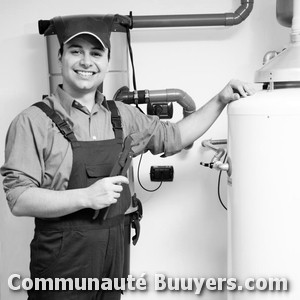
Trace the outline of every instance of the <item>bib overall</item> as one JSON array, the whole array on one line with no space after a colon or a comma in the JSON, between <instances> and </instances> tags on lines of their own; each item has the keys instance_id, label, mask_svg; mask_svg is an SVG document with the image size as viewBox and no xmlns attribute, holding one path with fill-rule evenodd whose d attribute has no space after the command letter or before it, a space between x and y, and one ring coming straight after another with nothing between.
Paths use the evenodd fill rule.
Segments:
<instances>
[{"instance_id":1,"label":"bib overall","mask_svg":"<svg viewBox=\"0 0 300 300\"><path fill-rule=\"evenodd\" d=\"M31 244L31 255L30 270L33 281L37 278L49 279L53 284L53 289L49 284L46 291L40 289L44 287L40 284L28 292L29 300L95 300L120 299L121 290L112 291L107 285L107 290L101 290L101 278L112 279L122 277L124 260L124 213L130 205L131 197L128 186L124 185L121 195L117 202L110 207L107 219L102 219L106 209L101 209L98 218L93 221L94 209L84 209L62 217L47 219L35 218L35 234ZM55 112L44 103L40 102L35 104L48 115L71 144L73 153L73 165L68 185L68 189L84 188L105 177L109 177L111 171L122 149L123 136L120 117L114 101L108 101L112 116L112 123L115 134L115 139L100 141L77 141L74 134L66 122L61 119ZM59 285L54 284L57 278L62 279ZM93 284L89 285L91 279L96 279Z\"/></svg>"}]
</instances>

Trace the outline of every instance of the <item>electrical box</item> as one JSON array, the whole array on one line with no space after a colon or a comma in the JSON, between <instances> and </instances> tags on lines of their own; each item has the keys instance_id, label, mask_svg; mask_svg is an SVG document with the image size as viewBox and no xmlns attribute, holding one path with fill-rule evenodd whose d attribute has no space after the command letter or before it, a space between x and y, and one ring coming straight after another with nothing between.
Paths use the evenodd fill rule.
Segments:
<instances>
[{"instance_id":1,"label":"electrical box","mask_svg":"<svg viewBox=\"0 0 300 300\"><path fill-rule=\"evenodd\" d=\"M160 182L165 181L173 181L174 175L174 171L173 166L152 166L150 170L150 175L151 181L156 181Z\"/></svg>"},{"instance_id":2,"label":"electrical box","mask_svg":"<svg viewBox=\"0 0 300 300\"><path fill-rule=\"evenodd\" d=\"M151 103L149 102L147 106L147 114L150 115L156 115L161 119L171 119L173 116L173 103L171 102L159 102Z\"/></svg>"}]
</instances>

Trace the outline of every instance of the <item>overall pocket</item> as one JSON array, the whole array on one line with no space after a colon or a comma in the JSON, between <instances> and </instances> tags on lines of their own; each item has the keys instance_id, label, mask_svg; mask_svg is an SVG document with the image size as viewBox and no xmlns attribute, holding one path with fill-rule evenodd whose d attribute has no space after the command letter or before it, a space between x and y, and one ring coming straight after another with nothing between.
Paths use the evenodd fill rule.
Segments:
<instances>
[{"instance_id":1,"label":"overall pocket","mask_svg":"<svg viewBox=\"0 0 300 300\"><path fill-rule=\"evenodd\" d=\"M111 165L109 164L98 164L94 165L87 165L85 166L86 168L87 179L86 186L89 186L98 180L110 176L111 169Z\"/></svg>"},{"instance_id":2,"label":"overall pocket","mask_svg":"<svg viewBox=\"0 0 300 300\"><path fill-rule=\"evenodd\" d=\"M62 231L36 231L33 239L30 245L31 253L30 271L33 277L45 276L47 274L51 275L51 269L52 271L59 262L59 258L61 254L63 246L63 237L64 235Z\"/></svg>"}]
</instances>

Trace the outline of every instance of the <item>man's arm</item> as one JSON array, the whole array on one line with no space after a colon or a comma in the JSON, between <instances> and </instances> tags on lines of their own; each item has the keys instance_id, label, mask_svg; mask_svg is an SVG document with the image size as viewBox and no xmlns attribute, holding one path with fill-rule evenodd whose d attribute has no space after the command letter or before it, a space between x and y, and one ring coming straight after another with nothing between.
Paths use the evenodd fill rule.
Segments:
<instances>
[{"instance_id":1,"label":"man's arm","mask_svg":"<svg viewBox=\"0 0 300 300\"><path fill-rule=\"evenodd\" d=\"M56 190L48 184L47 189L42 185L44 174L47 171L50 178L58 169L46 168L45 163L46 158L50 159L46 147L50 135L55 135L56 128L52 126L52 121L44 116L43 112L36 108L31 107L18 115L11 124L7 134L5 152L5 163L0 170L3 177L3 185L10 208L13 214L19 216L29 216L46 218L49 217L59 217L79 210L83 208L101 209L116 202L122 189L121 183L128 183L127 177L116 177L106 178L98 181L94 184L87 188L70 190L65 190L65 183L64 178L67 166L65 171L59 169L62 179L56 181L54 185L59 187ZM57 156L67 157L67 153L69 145L67 141L62 137L59 149L56 148L56 155L60 150L62 154ZM63 163L59 160L57 160L57 166ZM49 133L53 127L53 133Z\"/></svg>"},{"instance_id":2,"label":"man's arm","mask_svg":"<svg viewBox=\"0 0 300 300\"><path fill-rule=\"evenodd\" d=\"M122 190L122 183L127 184L129 183L127 178L123 176L116 176L114 177L108 177L98 181L89 187L85 188L61 191L57 191L34 187L26 189L19 197L12 209L12 213L17 216L28 216L44 218L49 218L58 217L72 213L84 208L90 208L98 210L117 202L118 199Z\"/></svg>"},{"instance_id":3,"label":"man's arm","mask_svg":"<svg viewBox=\"0 0 300 300\"><path fill-rule=\"evenodd\" d=\"M250 85L246 83L242 82L238 80L231 80L225 87L222 91L194 113L178 122L178 125L181 136L182 146L185 147L191 144L208 130L218 117L226 106L227 104L231 102L255 93L254 88Z\"/></svg>"}]
</instances>

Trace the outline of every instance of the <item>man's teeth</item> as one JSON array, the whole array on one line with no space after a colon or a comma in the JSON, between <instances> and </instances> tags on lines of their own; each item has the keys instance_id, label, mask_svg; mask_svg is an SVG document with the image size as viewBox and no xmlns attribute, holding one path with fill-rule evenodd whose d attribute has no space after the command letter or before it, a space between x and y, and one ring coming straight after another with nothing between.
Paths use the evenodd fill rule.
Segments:
<instances>
[{"instance_id":1,"label":"man's teeth","mask_svg":"<svg viewBox=\"0 0 300 300\"><path fill-rule=\"evenodd\" d=\"M94 73L93 72L85 71L77 71L78 74L82 76L92 76Z\"/></svg>"}]
</instances>

